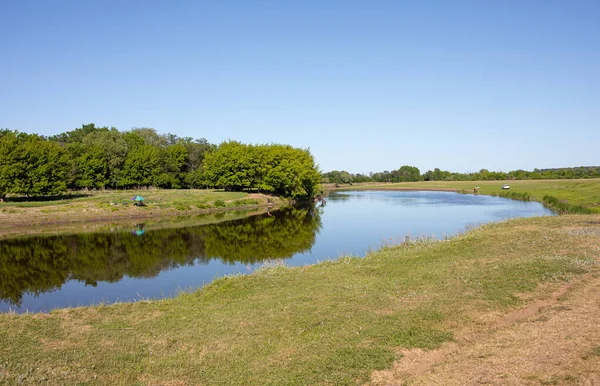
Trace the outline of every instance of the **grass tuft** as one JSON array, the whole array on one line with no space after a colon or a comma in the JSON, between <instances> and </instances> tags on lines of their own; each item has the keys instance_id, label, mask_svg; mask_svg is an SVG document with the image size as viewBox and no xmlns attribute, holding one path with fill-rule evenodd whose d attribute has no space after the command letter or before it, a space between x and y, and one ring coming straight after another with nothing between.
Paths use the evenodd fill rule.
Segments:
<instances>
[{"instance_id":1,"label":"grass tuft","mask_svg":"<svg viewBox=\"0 0 600 386\"><path fill-rule=\"evenodd\" d=\"M490 195L495 196L506 198L522 201L530 201L532 198L531 193L527 192L504 191L499 192L495 192Z\"/></svg>"}]
</instances>

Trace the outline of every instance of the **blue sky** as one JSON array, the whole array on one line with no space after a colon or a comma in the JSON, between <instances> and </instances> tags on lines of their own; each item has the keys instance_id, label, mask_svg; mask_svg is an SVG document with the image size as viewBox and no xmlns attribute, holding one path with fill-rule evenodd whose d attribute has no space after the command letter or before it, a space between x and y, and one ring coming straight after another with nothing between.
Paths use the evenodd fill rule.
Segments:
<instances>
[{"instance_id":1,"label":"blue sky","mask_svg":"<svg viewBox=\"0 0 600 386\"><path fill-rule=\"evenodd\" d=\"M344 169L354 173L397 169L404 164L415 165L423 171L437 167L454 171L526 169L600 164L600 1L458 1L184 1L0 0L0 127L50 135L92 122L125 130L135 127L152 127L161 132L207 139L214 144L229 139L253 143L285 143L310 149L323 170Z\"/></svg>"}]
</instances>

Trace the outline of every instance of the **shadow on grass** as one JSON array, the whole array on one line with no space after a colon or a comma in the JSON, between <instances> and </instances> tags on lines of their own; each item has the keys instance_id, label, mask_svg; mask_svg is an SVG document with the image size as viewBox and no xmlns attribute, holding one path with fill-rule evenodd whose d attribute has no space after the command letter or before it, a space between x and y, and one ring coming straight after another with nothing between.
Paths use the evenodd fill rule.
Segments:
<instances>
[{"instance_id":1,"label":"shadow on grass","mask_svg":"<svg viewBox=\"0 0 600 386\"><path fill-rule=\"evenodd\" d=\"M71 194L48 196L43 196L21 197L6 197L4 200L5 203L9 203L14 202L12 203L29 202L47 202L67 200L72 199L83 198L91 196L91 194L78 193L80 194Z\"/></svg>"}]
</instances>

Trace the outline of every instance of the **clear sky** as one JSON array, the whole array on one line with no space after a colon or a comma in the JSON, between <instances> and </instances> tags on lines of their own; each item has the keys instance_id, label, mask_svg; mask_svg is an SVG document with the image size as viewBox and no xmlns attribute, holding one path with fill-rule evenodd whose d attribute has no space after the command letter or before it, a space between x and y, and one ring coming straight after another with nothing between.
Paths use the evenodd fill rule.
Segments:
<instances>
[{"instance_id":1,"label":"clear sky","mask_svg":"<svg viewBox=\"0 0 600 386\"><path fill-rule=\"evenodd\" d=\"M344 169L354 173L397 169L407 163L424 171L435 167L455 171L526 169L600 164L600 1L549 0L447 1L348 1L265 1L36 0L0 0L0 127L50 135L91 123L127 130L133 127L152 127L161 132L206 139L214 143L229 139L252 143L285 143L310 149L323 170Z\"/></svg>"}]
</instances>

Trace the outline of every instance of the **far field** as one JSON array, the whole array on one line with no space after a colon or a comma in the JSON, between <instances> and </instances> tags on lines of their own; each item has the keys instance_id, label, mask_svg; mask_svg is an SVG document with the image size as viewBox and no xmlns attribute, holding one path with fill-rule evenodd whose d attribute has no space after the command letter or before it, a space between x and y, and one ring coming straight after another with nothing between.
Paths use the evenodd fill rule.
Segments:
<instances>
[{"instance_id":1,"label":"far field","mask_svg":"<svg viewBox=\"0 0 600 386\"><path fill-rule=\"evenodd\" d=\"M579 179L577 180L521 180L499 181L430 181L395 183L372 183L348 185L340 185L339 189L345 190L350 189L354 190L367 189L394 189L417 190L436 190L457 191L472 194L475 187L479 187L478 194L499 194L506 193L500 188L505 184L510 185L509 193L530 193L532 200L542 201L545 194L574 205L580 205L596 213L600 213L600 179ZM329 189L336 189L331 185Z\"/></svg>"},{"instance_id":2,"label":"far field","mask_svg":"<svg viewBox=\"0 0 600 386\"><path fill-rule=\"evenodd\" d=\"M58 228L80 227L125 220L170 218L177 216L247 209L266 208L270 203L277 207L286 203L282 199L260 194L250 194L243 192L228 192L212 190L173 190L152 189L141 190L78 192L62 196L37 198L13 197L0 204L0 237L10 234L25 234L45 232ZM138 195L143 196L145 206L135 206L131 198Z\"/></svg>"}]
</instances>

